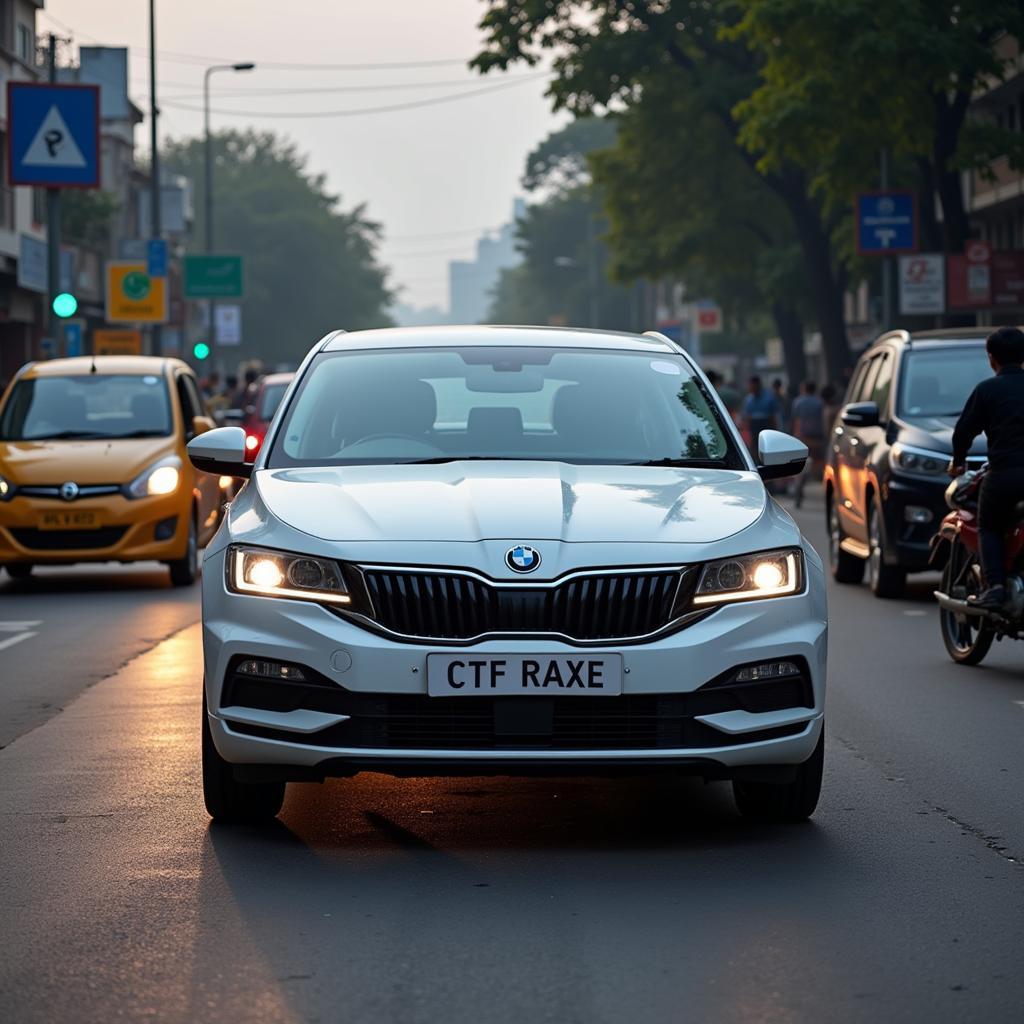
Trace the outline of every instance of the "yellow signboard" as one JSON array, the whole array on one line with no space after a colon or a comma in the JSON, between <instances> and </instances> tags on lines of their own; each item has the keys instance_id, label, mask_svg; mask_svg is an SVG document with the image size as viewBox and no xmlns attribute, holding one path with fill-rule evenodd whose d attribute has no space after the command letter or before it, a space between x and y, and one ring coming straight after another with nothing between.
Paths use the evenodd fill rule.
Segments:
<instances>
[{"instance_id":1,"label":"yellow signboard","mask_svg":"<svg viewBox=\"0 0 1024 1024\"><path fill-rule=\"evenodd\" d=\"M142 334L140 330L126 329L96 329L93 333L93 352L97 355L140 355L142 351Z\"/></svg>"},{"instance_id":2,"label":"yellow signboard","mask_svg":"<svg viewBox=\"0 0 1024 1024\"><path fill-rule=\"evenodd\" d=\"M106 321L113 323L165 323L168 318L168 282L166 277L153 277L148 274L145 262L121 260L106 262Z\"/></svg>"}]
</instances>

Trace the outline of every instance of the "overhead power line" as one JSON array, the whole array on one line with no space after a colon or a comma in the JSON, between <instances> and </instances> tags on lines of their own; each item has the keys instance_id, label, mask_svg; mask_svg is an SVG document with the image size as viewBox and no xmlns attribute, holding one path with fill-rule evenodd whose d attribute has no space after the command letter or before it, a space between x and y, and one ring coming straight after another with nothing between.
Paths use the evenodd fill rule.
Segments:
<instances>
[{"instance_id":1,"label":"overhead power line","mask_svg":"<svg viewBox=\"0 0 1024 1024\"><path fill-rule=\"evenodd\" d=\"M211 108L211 112L221 116L236 116L262 118L307 119L345 117L367 114L387 113L458 101L508 88L549 77L547 71L533 75L520 76L514 81L507 81L444 96L381 106L329 111L266 111ZM202 106L185 103L167 99L161 105L189 111L203 112Z\"/></svg>"},{"instance_id":2,"label":"overhead power line","mask_svg":"<svg viewBox=\"0 0 1024 1024\"><path fill-rule=\"evenodd\" d=\"M324 63L273 61L263 60L253 57L261 70L322 71L367 71L437 67L462 65L467 67L471 58L451 58L432 60L397 61L358 63ZM195 64L201 65L220 62L228 62L232 59L222 56L200 55L158 50L157 57L172 63ZM135 55L148 57L149 52L146 48L129 47L130 51Z\"/></svg>"}]
</instances>

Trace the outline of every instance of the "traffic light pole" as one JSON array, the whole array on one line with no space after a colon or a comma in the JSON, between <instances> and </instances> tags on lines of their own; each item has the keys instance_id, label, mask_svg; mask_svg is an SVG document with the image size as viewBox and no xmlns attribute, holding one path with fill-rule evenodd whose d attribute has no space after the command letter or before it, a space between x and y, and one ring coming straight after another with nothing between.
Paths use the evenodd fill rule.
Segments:
<instances>
[{"instance_id":1,"label":"traffic light pole","mask_svg":"<svg viewBox=\"0 0 1024 1024\"><path fill-rule=\"evenodd\" d=\"M161 239L162 233L160 199L161 195L158 141L156 77L156 45L155 0L149 0L149 51L150 119L151 162L151 199L150 238ZM153 355L161 355L161 324L154 324L151 333Z\"/></svg>"},{"instance_id":2,"label":"traffic light pole","mask_svg":"<svg viewBox=\"0 0 1024 1024\"><path fill-rule=\"evenodd\" d=\"M60 189L51 187L46 189L48 272L47 308L45 320L47 337L51 339L56 350L62 352L58 328L60 321L54 310L54 300L61 290L60 271L60 252L61 236L60 213ZM48 47L48 80L51 84L56 82L56 35L50 32Z\"/></svg>"}]
</instances>

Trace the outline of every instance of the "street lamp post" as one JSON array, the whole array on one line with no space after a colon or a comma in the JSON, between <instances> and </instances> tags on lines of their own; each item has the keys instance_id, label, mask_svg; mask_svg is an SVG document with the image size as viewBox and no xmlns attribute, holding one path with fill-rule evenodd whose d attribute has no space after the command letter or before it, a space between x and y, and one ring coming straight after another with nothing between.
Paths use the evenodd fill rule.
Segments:
<instances>
[{"instance_id":1,"label":"street lamp post","mask_svg":"<svg viewBox=\"0 0 1024 1024\"><path fill-rule=\"evenodd\" d=\"M204 99L205 173L205 247L207 252L212 252L214 243L213 222L213 150L210 123L209 85L211 76L214 72L223 71L241 72L253 70L256 65L250 62L208 66L204 73L203 93Z\"/></svg>"}]
</instances>

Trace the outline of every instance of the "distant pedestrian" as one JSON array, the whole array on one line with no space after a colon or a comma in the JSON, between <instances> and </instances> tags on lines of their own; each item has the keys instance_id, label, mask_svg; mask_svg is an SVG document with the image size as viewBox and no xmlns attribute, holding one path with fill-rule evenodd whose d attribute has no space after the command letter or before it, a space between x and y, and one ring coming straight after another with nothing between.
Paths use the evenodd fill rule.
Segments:
<instances>
[{"instance_id":1,"label":"distant pedestrian","mask_svg":"<svg viewBox=\"0 0 1024 1024\"><path fill-rule=\"evenodd\" d=\"M794 504L798 508L802 505L804 489L808 475L819 478L823 470L825 426L825 409L823 401L817 394L816 383L812 380L806 380L801 387L801 394L794 400L791 412L792 430L796 437L807 445L809 454L808 462L794 484Z\"/></svg>"},{"instance_id":2,"label":"distant pedestrian","mask_svg":"<svg viewBox=\"0 0 1024 1024\"><path fill-rule=\"evenodd\" d=\"M751 453L756 460L758 456L758 438L763 430L777 428L779 413L778 402L774 394L764 388L761 379L757 374L749 377L748 392L742 403L742 423Z\"/></svg>"},{"instance_id":3,"label":"distant pedestrian","mask_svg":"<svg viewBox=\"0 0 1024 1024\"><path fill-rule=\"evenodd\" d=\"M781 378L775 378L772 383L772 392L775 396L778 407L778 421L779 429L786 431L790 430L790 400L784 383Z\"/></svg>"}]
</instances>

